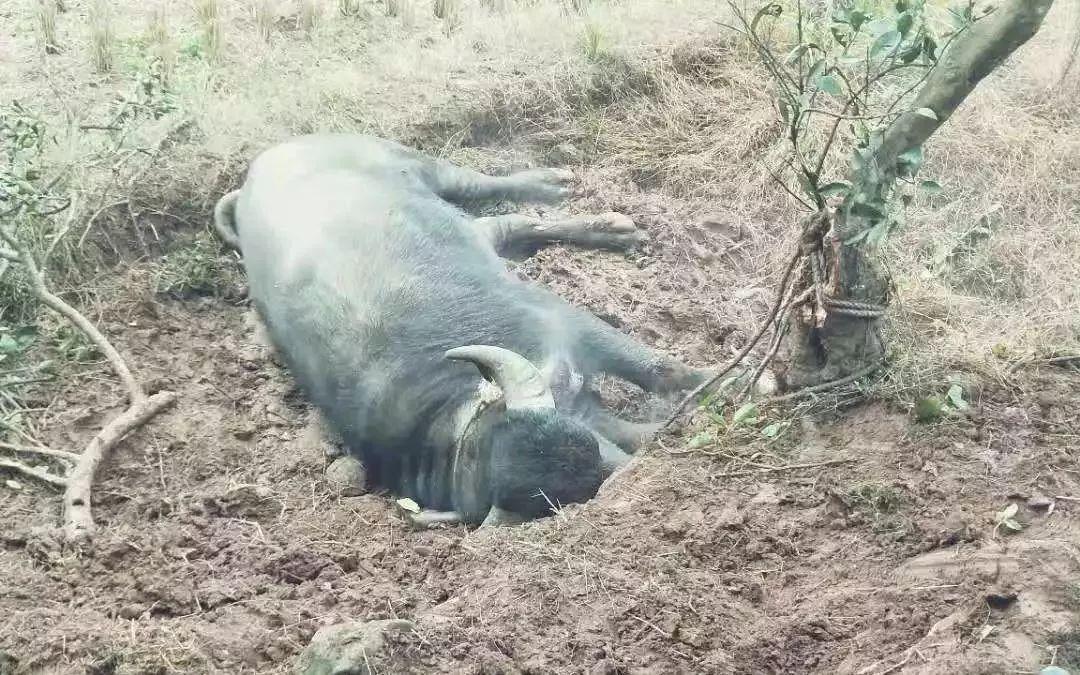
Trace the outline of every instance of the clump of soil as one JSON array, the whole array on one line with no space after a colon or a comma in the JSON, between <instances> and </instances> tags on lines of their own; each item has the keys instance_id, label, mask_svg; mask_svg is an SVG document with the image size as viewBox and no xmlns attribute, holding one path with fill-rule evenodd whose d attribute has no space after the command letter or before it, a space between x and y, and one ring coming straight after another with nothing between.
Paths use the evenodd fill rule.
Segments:
<instances>
[{"instance_id":1,"label":"clump of soil","mask_svg":"<svg viewBox=\"0 0 1080 675\"><path fill-rule=\"evenodd\" d=\"M41 533L58 518L59 496L43 486L0 492L0 610L0 671L26 672L191 673L285 672L319 627L352 620L408 619L417 630L394 639L380 659L386 672L539 673L909 673L1030 671L1077 646L1065 644L1078 625L1080 474L1076 470L1078 380L1063 372L1042 372L1021 390L986 390L967 415L929 428L911 424L906 413L879 402L790 431L783 445L752 439L757 456L733 463L722 447L678 451L669 441L612 478L593 502L518 528L468 533L462 529L409 530L385 495L342 496L323 476L331 456L312 413L254 334L243 307L220 298L146 298L146 278L133 273L132 290L104 310L102 323L144 377L179 393L178 405L124 442L104 470L95 494L100 535L85 556L70 555ZM586 173L586 191L573 210L624 211L651 235L651 246L638 256L550 248L517 265L519 270L646 342L698 364L722 362L745 338L752 317L769 298L766 285L733 283L733 278L759 279L737 241L756 235L723 220L692 217L685 205ZM57 447L81 447L93 430L93 419L121 404L116 389L76 379L57 390L44 441ZM1012 501L1019 504L1020 533L995 532L994 515ZM608 398L629 411L642 412L629 393L612 388ZM768 472L763 466L810 464L808 469Z\"/></svg>"}]
</instances>

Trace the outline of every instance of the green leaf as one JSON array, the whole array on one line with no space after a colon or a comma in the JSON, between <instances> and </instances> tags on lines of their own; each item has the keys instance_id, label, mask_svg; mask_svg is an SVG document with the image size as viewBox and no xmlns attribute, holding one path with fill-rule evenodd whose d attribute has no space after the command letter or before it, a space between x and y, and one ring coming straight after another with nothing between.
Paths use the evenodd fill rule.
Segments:
<instances>
[{"instance_id":1,"label":"green leaf","mask_svg":"<svg viewBox=\"0 0 1080 675\"><path fill-rule=\"evenodd\" d=\"M838 181L829 183L819 188L818 192L822 197L841 196L845 196L852 187L849 183L842 181Z\"/></svg>"},{"instance_id":2,"label":"green leaf","mask_svg":"<svg viewBox=\"0 0 1080 675\"><path fill-rule=\"evenodd\" d=\"M855 244L865 239L869 233L869 229L866 229L848 238L843 241L844 245L850 246Z\"/></svg>"},{"instance_id":3,"label":"green leaf","mask_svg":"<svg viewBox=\"0 0 1080 675\"><path fill-rule=\"evenodd\" d=\"M878 206L864 202L857 202L851 206L850 212L857 217L863 218L874 221L880 220L885 218L885 214L882 208Z\"/></svg>"},{"instance_id":4,"label":"green leaf","mask_svg":"<svg viewBox=\"0 0 1080 675\"><path fill-rule=\"evenodd\" d=\"M933 37L929 36L923 37L922 47L922 51L931 62L936 62L937 60L936 52L937 48L937 44Z\"/></svg>"},{"instance_id":5,"label":"green leaf","mask_svg":"<svg viewBox=\"0 0 1080 675\"><path fill-rule=\"evenodd\" d=\"M937 195L943 192L942 186L935 181L931 180L920 181L919 188L930 195Z\"/></svg>"},{"instance_id":6,"label":"green leaf","mask_svg":"<svg viewBox=\"0 0 1080 675\"><path fill-rule=\"evenodd\" d=\"M865 13L859 10L851 10L848 16L848 23L854 31L858 31L865 23L869 17Z\"/></svg>"},{"instance_id":7,"label":"green leaf","mask_svg":"<svg viewBox=\"0 0 1080 675\"><path fill-rule=\"evenodd\" d=\"M869 58L874 59L895 49L901 40L901 34L895 30L891 30L881 35L873 42L869 52Z\"/></svg>"},{"instance_id":8,"label":"green leaf","mask_svg":"<svg viewBox=\"0 0 1080 675\"><path fill-rule=\"evenodd\" d=\"M841 81L836 77L832 75L823 75L817 79L816 84L817 88L835 97L840 97L843 95L843 91Z\"/></svg>"},{"instance_id":9,"label":"green leaf","mask_svg":"<svg viewBox=\"0 0 1080 675\"><path fill-rule=\"evenodd\" d=\"M813 82L825 71L827 64L826 59L821 58L817 60L810 68L807 74L807 80Z\"/></svg>"},{"instance_id":10,"label":"green leaf","mask_svg":"<svg viewBox=\"0 0 1080 675\"><path fill-rule=\"evenodd\" d=\"M783 61L785 65L791 65L807 52L810 47L806 44L800 44L790 51L785 57Z\"/></svg>"},{"instance_id":11,"label":"green leaf","mask_svg":"<svg viewBox=\"0 0 1080 675\"><path fill-rule=\"evenodd\" d=\"M409 498L401 498L403 499L398 499L396 503L403 509L412 513L419 513L421 510L418 504L413 500Z\"/></svg>"},{"instance_id":12,"label":"green leaf","mask_svg":"<svg viewBox=\"0 0 1080 675\"><path fill-rule=\"evenodd\" d=\"M922 53L922 46L921 42L915 42L903 50L900 54L899 59L904 64L909 64L915 61Z\"/></svg>"},{"instance_id":13,"label":"green leaf","mask_svg":"<svg viewBox=\"0 0 1080 675\"><path fill-rule=\"evenodd\" d=\"M833 26L829 29L835 42L841 46L846 47L849 43L851 39L851 32L839 26Z\"/></svg>"},{"instance_id":14,"label":"green leaf","mask_svg":"<svg viewBox=\"0 0 1080 675\"><path fill-rule=\"evenodd\" d=\"M756 421L757 405L753 403L747 403L740 407L734 414L732 418L732 424L737 426L744 424L751 424Z\"/></svg>"},{"instance_id":15,"label":"green leaf","mask_svg":"<svg viewBox=\"0 0 1080 675\"><path fill-rule=\"evenodd\" d=\"M760 20L766 16L777 17L781 15L783 11L782 6L778 3L769 3L762 7L755 15L750 26L750 32L753 33L756 31L756 27Z\"/></svg>"},{"instance_id":16,"label":"green leaf","mask_svg":"<svg viewBox=\"0 0 1080 675\"><path fill-rule=\"evenodd\" d=\"M688 443L688 447L695 449L703 447L712 443L714 440L713 435L703 432L694 436Z\"/></svg>"},{"instance_id":17,"label":"green leaf","mask_svg":"<svg viewBox=\"0 0 1080 675\"><path fill-rule=\"evenodd\" d=\"M1007 519L1001 522L1005 527L1013 531L1019 532L1023 529L1021 525L1016 521L1012 519Z\"/></svg>"},{"instance_id":18,"label":"green leaf","mask_svg":"<svg viewBox=\"0 0 1080 675\"><path fill-rule=\"evenodd\" d=\"M923 162L923 154L921 146L917 146L899 155L897 159L897 172L903 177L909 177L915 174L921 166Z\"/></svg>"},{"instance_id":19,"label":"green leaf","mask_svg":"<svg viewBox=\"0 0 1080 675\"><path fill-rule=\"evenodd\" d=\"M896 29L901 37L906 37L913 25L914 21L914 16L909 12L905 11L898 16L896 25Z\"/></svg>"},{"instance_id":20,"label":"green leaf","mask_svg":"<svg viewBox=\"0 0 1080 675\"><path fill-rule=\"evenodd\" d=\"M872 227L867 235L866 242L873 247L878 247L883 243L895 221L888 220L881 220Z\"/></svg>"},{"instance_id":21,"label":"green leaf","mask_svg":"<svg viewBox=\"0 0 1080 675\"><path fill-rule=\"evenodd\" d=\"M1003 522L1006 520L1011 519L1018 513L1018 506L1015 502L1011 503L996 515L996 520L999 522Z\"/></svg>"},{"instance_id":22,"label":"green leaf","mask_svg":"<svg viewBox=\"0 0 1080 675\"><path fill-rule=\"evenodd\" d=\"M933 109L926 107L922 107L915 110L914 112L919 115L923 116L935 121L939 121L939 118L937 114Z\"/></svg>"},{"instance_id":23,"label":"green leaf","mask_svg":"<svg viewBox=\"0 0 1080 675\"><path fill-rule=\"evenodd\" d=\"M768 425L761 430L761 435L767 438L774 438L779 435L785 426L785 423L777 422Z\"/></svg>"},{"instance_id":24,"label":"green leaf","mask_svg":"<svg viewBox=\"0 0 1080 675\"><path fill-rule=\"evenodd\" d=\"M963 387L958 384L954 384L949 389L947 393L947 397L949 401L955 409L960 410L966 409L968 405L963 396Z\"/></svg>"}]
</instances>

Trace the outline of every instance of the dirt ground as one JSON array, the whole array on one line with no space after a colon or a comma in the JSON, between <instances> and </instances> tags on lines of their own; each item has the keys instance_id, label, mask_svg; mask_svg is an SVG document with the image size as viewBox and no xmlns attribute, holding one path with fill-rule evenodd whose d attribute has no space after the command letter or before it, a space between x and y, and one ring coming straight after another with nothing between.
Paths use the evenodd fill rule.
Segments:
<instances>
[{"instance_id":1,"label":"dirt ground","mask_svg":"<svg viewBox=\"0 0 1080 675\"><path fill-rule=\"evenodd\" d=\"M402 618L415 624L370 661L376 673L840 673L845 675L1034 673L1052 663L1080 673L1080 373L1035 363L998 380L965 379L970 409L936 424L917 424L908 408L887 397L803 417L768 409L756 427L722 434L706 419L659 442L608 482L595 500L522 527L470 533L460 528L411 531L387 495L340 496L324 477L330 445L299 392L257 338L235 257L213 247L213 264L233 280L211 293L154 293L161 255L192 249L216 197L238 181L244 158L197 149L207 170L148 176L137 197L160 208L117 213L89 241L103 249L93 316L152 389L176 391L178 404L123 441L101 472L93 506L100 534L82 555L61 549L51 531L60 518L60 494L28 479L0 490L0 673L287 673L318 628L343 621ZM602 100L572 111L523 112L503 129L499 111L482 111L490 129L424 121L398 134L472 165L504 171L530 164L569 163L579 174L581 193L562 209L624 212L650 235L645 250L628 255L553 247L510 265L647 343L699 365L722 363L740 347L765 309L790 230L791 212L757 165L774 124L756 80L702 59L681 64L676 52L668 70L693 78L702 95L681 80L624 107ZM996 189L998 173L1022 177L1055 161L1072 167L1080 132L1049 143L1046 129L1059 123L1047 105L1029 131L986 132L985 153L1017 164L969 177L964 154L936 159L957 186L954 205L928 216L945 231ZM26 391L22 404L35 411L42 442L58 448L80 449L123 404L121 391L100 364L88 364ZM985 299L973 291L935 314L931 300L904 308L922 340L969 320ZM1075 186L1042 180L1023 217L1075 214ZM647 407L632 392L605 382L608 401L631 414ZM1030 238L1064 256L1077 239L1031 231ZM1014 106L1028 94L1020 85L982 107ZM997 526L994 518L1012 503L1020 531ZM998 153L998 143L1025 143L1038 140L1037 150ZM1039 300L1076 297L1035 285ZM771 440L759 432L770 421L784 430ZM1054 312L1062 326L1075 319L1069 306ZM1019 248L1037 270L1046 259ZM631 127L643 138L617 137Z\"/></svg>"},{"instance_id":2,"label":"dirt ground","mask_svg":"<svg viewBox=\"0 0 1080 675\"><path fill-rule=\"evenodd\" d=\"M669 438L612 479L595 501L527 526L486 533L408 530L386 496L337 497L323 478L327 446L302 398L258 342L242 302L207 297L172 300L147 294L145 281L134 270L122 285L134 289L106 310L101 322L154 387L178 391L179 404L123 443L103 472L95 507L102 532L87 557L64 554L46 532L58 519L58 495L36 485L0 492L4 527L0 552L0 644L24 672L161 673L283 673L320 626L351 619L406 618L417 625L375 664L378 672L561 673L1025 673L1050 662L1080 664L1076 629L1080 607L1080 474L1076 460L1080 379L1059 369L1023 373L1021 385L985 387L968 416L932 427L914 425L907 413L876 402L796 427L775 447L759 440L731 455L726 444L686 451L686 438ZM716 362L747 328L713 324L690 299L713 267L733 264L720 255L703 265L695 251L721 251L732 242L718 230L687 237L676 204L598 187L575 208L617 208L632 215L654 240L646 256L550 249L525 262L519 269L648 341L696 363ZM43 394L51 446L80 447L118 406L118 392L97 380L77 381ZM994 535L994 515L1011 501L1020 504L1021 533ZM764 463L818 464L842 458L844 463L773 473L756 469Z\"/></svg>"}]
</instances>

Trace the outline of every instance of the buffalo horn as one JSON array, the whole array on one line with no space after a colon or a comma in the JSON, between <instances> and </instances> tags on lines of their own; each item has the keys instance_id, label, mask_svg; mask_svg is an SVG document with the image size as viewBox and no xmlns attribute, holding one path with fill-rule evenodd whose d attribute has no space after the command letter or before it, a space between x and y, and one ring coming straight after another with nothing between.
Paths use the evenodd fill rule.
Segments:
<instances>
[{"instance_id":1,"label":"buffalo horn","mask_svg":"<svg viewBox=\"0 0 1080 675\"><path fill-rule=\"evenodd\" d=\"M512 351L498 347L482 345L469 345L448 350L445 354L445 358L471 362L480 370L482 375L501 388L507 410L550 409L555 408L553 395L544 378L537 368L526 358Z\"/></svg>"}]
</instances>

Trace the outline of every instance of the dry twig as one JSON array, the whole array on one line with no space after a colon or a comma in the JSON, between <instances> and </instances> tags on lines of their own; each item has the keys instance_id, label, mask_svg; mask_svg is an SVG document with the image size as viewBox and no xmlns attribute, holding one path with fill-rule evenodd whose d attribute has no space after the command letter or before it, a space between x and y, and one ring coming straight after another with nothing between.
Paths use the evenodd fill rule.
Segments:
<instances>
[{"instance_id":1,"label":"dry twig","mask_svg":"<svg viewBox=\"0 0 1080 675\"><path fill-rule=\"evenodd\" d=\"M65 488L64 535L69 542L76 542L90 537L94 529L91 508L91 495L93 483L98 467L114 446L128 434L174 402L176 397L173 392L160 392L148 397L120 354L104 335L81 313L49 290L44 275L27 247L9 230L0 227L0 239L17 257L18 262L25 267L34 295L46 306L66 319L88 337L94 345L105 357L125 388L130 408L109 422L92 440L80 455L36 447L18 447L13 449L18 452L30 452L75 461L75 466L66 477L61 477L14 460L0 460L0 467L16 470L45 482Z\"/></svg>"}]
</instances>

